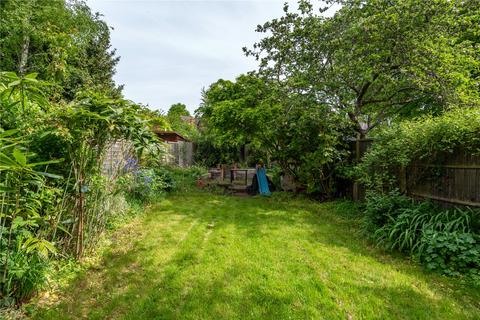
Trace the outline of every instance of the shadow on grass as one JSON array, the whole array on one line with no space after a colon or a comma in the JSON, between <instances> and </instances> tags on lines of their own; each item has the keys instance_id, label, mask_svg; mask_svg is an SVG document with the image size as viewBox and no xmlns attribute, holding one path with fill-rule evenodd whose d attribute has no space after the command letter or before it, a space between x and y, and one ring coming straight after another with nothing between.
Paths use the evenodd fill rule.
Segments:
<instances>
[{"instance_id":1,"label":"shadow on grass","mask_svg":"<svg viewBox=\"0 0 480 320\"><path fill-rule=\"evenodd\" d=\"M461 306L466 303L478 308L478 292L466 298L463 291L456 289L450 280L427 274L401 259L383 255L377 250L368 248L357 233L358 221L337 215L333 204L321 205L311 203L301 204L295 201L274 201L262 198L240 198L194 194L186 196L175 196L153 207L145 220L146 228L136 240L126 237L104 254L101 265L82 274L66 289L62 303L54 308L38 309L34 316L38 319L75 319L79 318L98 319L213 319L256 319L311 318L344 319L352 316L362 318L440 318L445 315L455 319L466 318L460 308L444 309L454 303ZM283 289L280 281L274 283L247 264L234 261L209 265L205 262L200 249L208 231L220 233L212 241L232 240L253 241L262 258L262 243L279 243L273 249L286 250L289 243L299 241L300 251L294 255L283 254L288 258L300 258L298 271L292 271L290 282ZM429 284L433 290L440 291L442 295L420 293L410 286L395 285L383 286L379 283L364 283L353 278L363 276L359 270L351 269L352 278L332 285L316 276L318 257L311 255L318 248L307 245L321 246L333 252L348 252L351 256L372 258L373 263L383 264L395 271ZM175 221L163 231L154 228L155 223L167 220ZM157 250L167 251L161 261L155 256ZM267 259L259 268L269 268ZM156 232L162 232L162 237L154 238ZM220 248L213 246L211 250L220 252ZM236 237L230 240L232 229ZM277 274L281 281L285 275ZM443 294L452 295L447 300ZM310 259L302 260L302 255Z\"/></svg>"},{"instance_id":2,"label":"shadow on grass","mask_svg":"<svg viewBox=\"0 0 480 320\"><path fill-rule=\"evenodd\" d=\"M338 251L345 249L353 255L363 257L368 257L374 262L406 275L425 282L432 290L445 291L460 305L466 303L480 310L480 291L478 287L471 286L462 280L446 277L426 270L408 257L398 253L388 253L381 249L373 247L365 238L360 229L362 221L359 214L352 214L344 211L351 205L344 203L338 205L334 202L320 203L305 199L281 199L256 197L250 198L241 198L229 196L217 196L213 202L202 203L198 208L191 210L191 203L175 206L180 214L201 219L205 224L215 220L220 226L233 225L236 231L248 238L256 238L260 239L268 238L274 231L280 231L297 226L305 229L304 238L306 242L322 244ZM290 240L287 233L281 233L276 236ZM205 194L192 195L204 200ZM202 207L204 212L199 212Z\"/></svg>"}]
</instances>

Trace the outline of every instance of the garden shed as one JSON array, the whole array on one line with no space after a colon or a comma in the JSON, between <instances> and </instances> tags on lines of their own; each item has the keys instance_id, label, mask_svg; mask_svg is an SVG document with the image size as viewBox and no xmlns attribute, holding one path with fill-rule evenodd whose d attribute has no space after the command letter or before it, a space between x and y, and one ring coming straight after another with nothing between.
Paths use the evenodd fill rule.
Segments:
<instances>
[{"instance_id":1,"label":"garden shed","mask_svg":"<svg viewBox=\"0 0 480 320\"><path fill-rule=\"evenodd\" d=\"M167 163L177 165L181 167L187 167L193 164L193 143L183 136L177 132L173 131L159 131L154 131L161 141L165 142L165 155L163 160Z\"/></svg>"}]
</instances>

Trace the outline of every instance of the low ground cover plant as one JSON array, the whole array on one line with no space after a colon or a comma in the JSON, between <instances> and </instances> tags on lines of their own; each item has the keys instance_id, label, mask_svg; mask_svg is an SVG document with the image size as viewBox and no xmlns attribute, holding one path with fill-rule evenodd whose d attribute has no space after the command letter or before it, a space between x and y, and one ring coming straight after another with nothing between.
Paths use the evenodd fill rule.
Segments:
<instances>
[{"instance_id":1,"label":"low ground cover plant","mask_svg":"<svg viewBox=\"0 0 480 320\"><path fill-rule=\"evenodd\" d=\"M425 265L428 269L438 271L447 275L457 276L462 274L471 276L478 282L480 278L480 235L478 227L479 210L456 208L443 209L427 201L417 202L401 194L397 190L386 194L369 193L364 210L365 218L365 229L376 244L390 250L397 250L409 254Z\"/></svg>"}]
</instances>

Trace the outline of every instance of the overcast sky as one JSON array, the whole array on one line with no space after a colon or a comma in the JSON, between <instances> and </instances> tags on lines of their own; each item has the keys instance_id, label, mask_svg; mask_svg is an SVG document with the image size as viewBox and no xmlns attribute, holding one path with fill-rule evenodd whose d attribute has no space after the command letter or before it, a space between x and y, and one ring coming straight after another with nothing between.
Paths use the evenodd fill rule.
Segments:
<instances>
[{"instance_id":1,"label":"overcast sky","mask_svg":"<svg viewBox=\"0 0 480 320\"><path fill-rule=\"evenodd\" d=\"M240 74L255 69L257 65L253 58L244 56L242 46L250 47L261 36L254 31L257 25L282 15L283 0L232 1L234 0L211 1L114 0L87 0L93 11L99 12L104 15L104 20L115 29L111 33L112 43L121 59L117 67L116 82L125 85L124 94L126 98L141 103L148 104L150 108L167 110L170 105L178 102L185 103L192 113L200 104L201 90L220 78L232 80Z\"/></svg>"}]
</instances>

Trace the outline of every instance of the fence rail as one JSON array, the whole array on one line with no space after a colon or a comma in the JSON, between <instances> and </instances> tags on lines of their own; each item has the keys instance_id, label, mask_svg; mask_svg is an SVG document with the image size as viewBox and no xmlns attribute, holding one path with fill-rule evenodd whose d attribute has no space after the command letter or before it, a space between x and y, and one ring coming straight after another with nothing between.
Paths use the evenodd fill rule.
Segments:
<instances>
[{"instance_id":1,"label":"fence rail","mask_svg":"<svg viewBox=\"0 0 480 320\"><path fill-rule=\"evenodd\" d=\"M480 157L472 155L464 151L458 151L451 154L444 154L440 156L441 163L415 163L408 167L406 172L407 176L407 193L418 197L429 198L439 202L471 206L480 207Z\"/></svg>"},{"instance_id":2,"label":"fence rail","mask_svg":"<svg viewBox=\"0 0 480 320\"><path fill-rule=\"evenodd\" d=\"M464 150L457 150L451 153L438 154L434 159L427 159L413 163L403 170L399 170L399 187L409 195L418 198L430 199L436 202L448 205L458 205L476 207L480 207L480 156L474 155ZM355 155L356 150L360 150L360 158L365 154L374 141L370 140L361 140L358 149L353 144L351 149ZM359 190L357 194L364 195L363 190Z\"/></svg>"}]
</instances>

